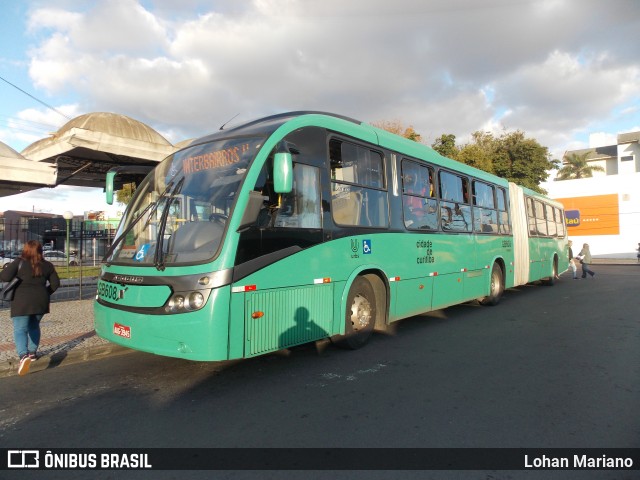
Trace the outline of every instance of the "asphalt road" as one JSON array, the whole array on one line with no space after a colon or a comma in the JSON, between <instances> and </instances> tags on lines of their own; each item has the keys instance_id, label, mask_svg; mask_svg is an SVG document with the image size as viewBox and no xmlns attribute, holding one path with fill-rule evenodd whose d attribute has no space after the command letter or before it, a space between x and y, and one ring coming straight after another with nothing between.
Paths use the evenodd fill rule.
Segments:
<instances>
[{"instance_id":1,"label":"asphalt road","mask_svg":"<svg viewBox=\"0 0 640 480\"><path fill-rule=\"evenodd\" d=\"M194 363L136 352L44 371L24 377L0 378L0 444L6 448L121 447L460 447L620 448L640 447L640 322L639 316L640 266L598 266L595 279L575 281L565 277L554 287L528 286L507 291L498 307L464 305L401 321L392 334L375 336L365 348L355 351L341 350L331 345L307 345L289 351L248 360L220 363ZM437 478L639 478L619 472L560 472L537 476L536 472L499 472L472 477L465 472L439 472ZM436 478L417 471L367 478ZM285 478L272 472L261 476L245 471L246 478ZM342 471L330 478L357 478ZM228 472L202 478L231 478ZM307 472L299 478L317 478ZM121 478L104 473L100 478Z\"/></svg>"}]
</instances>

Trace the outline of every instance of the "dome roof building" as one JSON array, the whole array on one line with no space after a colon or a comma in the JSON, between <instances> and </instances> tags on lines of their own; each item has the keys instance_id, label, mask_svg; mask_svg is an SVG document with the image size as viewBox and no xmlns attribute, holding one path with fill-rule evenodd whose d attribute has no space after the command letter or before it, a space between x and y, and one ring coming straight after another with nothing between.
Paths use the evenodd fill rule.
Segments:
<instances>
[{"instance_id":1,"label":"dome roof building","mask_svg":"<svg viewBox=\"0 0 640 480\"><path fill-rule=\"evenodd\" d=\"M104 112L95 112L78 116L68 122L49 137L35 142L22 150L22 156L36 162L44 162L56 165L58 170L58 184L95 187L103 185L106 173L111 167L123 165L154 165L175 151L175 147L151 127L126 115Z\"/></svg>"}]
</instances>

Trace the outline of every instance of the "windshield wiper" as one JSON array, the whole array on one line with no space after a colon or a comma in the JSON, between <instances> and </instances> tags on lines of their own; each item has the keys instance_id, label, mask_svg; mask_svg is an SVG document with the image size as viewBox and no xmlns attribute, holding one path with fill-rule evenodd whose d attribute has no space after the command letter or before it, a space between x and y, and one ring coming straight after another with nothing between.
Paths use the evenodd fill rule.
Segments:
<instances>
[{"instance_id":1,"label":"windshield wiper","mask_svg":"<svg viewBox=\"0 0 640 480\"><path fill-rule=\"evenodd\" d=\"M105 261L106 265L110 267L111 263L105 260L111 256L111 255L115 249L133 228L144 216L148 211L149 213L148 219L143 229L145 230L157 208L158 204L172 186L174 182L170 181L167 185L163 192L161 193L156 202L153 202L148 205L143 210L129 225L120 236L116 238L103 257L103 261Z\"/></svg>"},{"instance_id":2,"label":"windshield wiper","mask_svg":"<svg viewBox=\"0 0 640 480\"><path fill-rule=\"evenodd\" d=\"M158 231L156 239L156 248L154 254L154 265L158 271L162 271L165 269L163 247L164 249L164 234L171 206L175 199L174 196L179 194L182 188L185 178L183 176L170 193L166 202L158 228Z\"/></svg>"}]
</instances>

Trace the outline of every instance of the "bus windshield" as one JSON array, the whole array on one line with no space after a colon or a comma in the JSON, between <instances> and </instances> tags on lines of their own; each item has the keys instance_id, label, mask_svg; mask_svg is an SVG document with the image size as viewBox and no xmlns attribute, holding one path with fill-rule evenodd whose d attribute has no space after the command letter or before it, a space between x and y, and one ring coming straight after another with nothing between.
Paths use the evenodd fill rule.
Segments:
<instances>
[{"instance_id":1,"label":"bus windshield","mask_svg":"<svg viewBox=\"0 0 640 480\"><path fill-rule=\"evenodd\" d=\"M195 264L210 260L216 255L239 188L250 163L261 146L264 138L242 137L215 141L190 147L173 154L156 167L137 188L120 224L111 250L104 259L109 263L142 266L154 266L159 269L176 264Z\"/></svg>"}]
</instances>

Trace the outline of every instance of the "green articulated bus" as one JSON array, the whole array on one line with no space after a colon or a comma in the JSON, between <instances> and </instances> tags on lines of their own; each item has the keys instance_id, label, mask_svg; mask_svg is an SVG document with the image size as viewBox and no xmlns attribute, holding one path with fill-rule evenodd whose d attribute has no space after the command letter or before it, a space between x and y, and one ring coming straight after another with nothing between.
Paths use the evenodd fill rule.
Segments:
<instances>
[{"instance_id":1,"label":"green articulated bus","mask_svg":"<svg viewBox=\"0 0 640 480\"><path fill-rule=\"evenodd\" d=\"M505 289L540 280L550 285L567 265L565 218L562 205L530 190L442 156L430 148L350 118L318 112L294 112L267 117L195 140L157 165L142 179L124 214L111 247L103 260L95 305L95 330L100 337L124 346L156 354L201 361L214 361L251 357L328 337L352 349L364 345L374 330L383 330L400 319L476 299L485 304L496 305ZM107 202L112 202L114 186L122 171L107 174Z\"/></svg>"}]
</instances>

